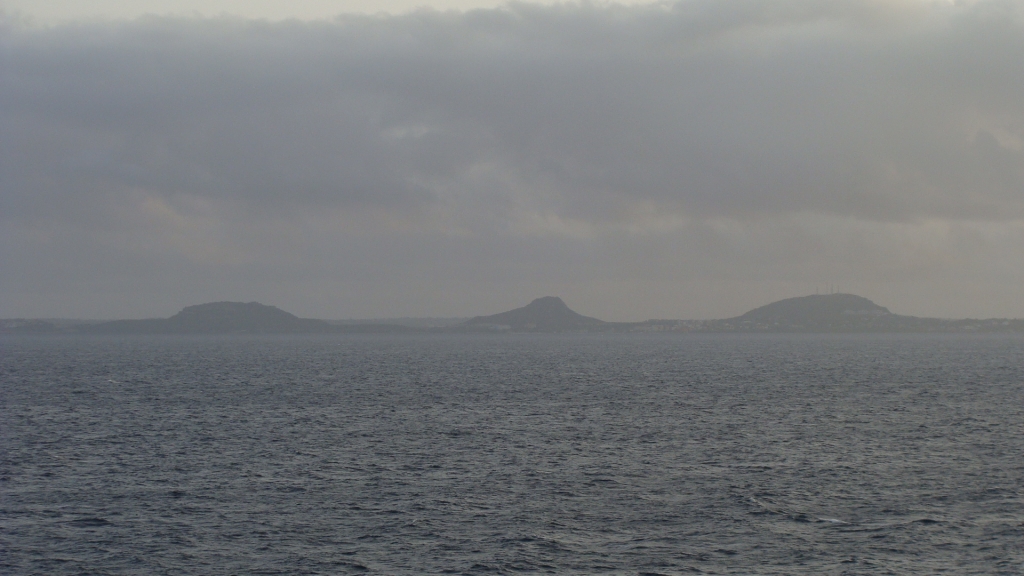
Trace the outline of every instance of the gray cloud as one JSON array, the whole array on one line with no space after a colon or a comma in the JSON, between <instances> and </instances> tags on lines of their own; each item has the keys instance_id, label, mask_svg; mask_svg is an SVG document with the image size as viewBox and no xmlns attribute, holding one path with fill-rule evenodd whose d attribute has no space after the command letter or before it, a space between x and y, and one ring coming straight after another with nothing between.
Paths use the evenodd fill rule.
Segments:
<instances>
[{"instance_id":1,"label":"gray cloud","mask_svg":"<svg viewBox=\"0 0 1024 576\"><path fill-rule=\"evenodd\" d=\"M1024 315L1015 287L1024 279L1020 250L1024 228L1024 2L988 0L959 5L851 0L837 2L696 0L650 6L507 5L504 9L347 18L318 22L145 18L129 22L36 28L0 25L0 250L2 315L124 316L172 313L179 306L209 299L260 299L302 314L322 316L488 313L556 291L583 312L610 318L723 316L832 281L905 313L949 315Z\"/></svg>"}]
</instances>

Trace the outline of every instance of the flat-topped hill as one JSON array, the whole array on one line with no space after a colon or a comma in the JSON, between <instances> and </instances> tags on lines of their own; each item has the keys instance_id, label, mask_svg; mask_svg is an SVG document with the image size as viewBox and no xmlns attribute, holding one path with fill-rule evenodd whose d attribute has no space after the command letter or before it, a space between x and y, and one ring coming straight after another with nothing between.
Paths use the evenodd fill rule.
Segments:
<instances>
[{"instance_id":1,"label":"flat-topped hill","mask_svg":"<svg viewBox=\"0 0 1024 576\"><path fill-rule=\"evenodd\" d=\"M167 320L168 325L173 326L177 331L195 333L207 332L212 333L237 332L256 333L327 332L332 330L331 325L321 320L303 319L276 307L255 302L217 302L188 306Z\"/></svg>"},{"instance_id":2,"label":"flat-topped hill","mask_svg":"<svg viewBox=\"0 0 1024 576\"><path fill-rule=\"evenodd\" d=\"M514 331L552 332L586 330L607 324L601 320L581 315L571 310L560 298L548 296L536 299L526 306L494 315L474 317L466 322L464 326L489 327L500 328L505 327Z\"/></svg>"},{"instance_id":3,"label":"flat-topped hill","mask_svg":"<svg viewBox=\"0 0 1024 576\"><path fill-rule=\"evenodd\" d=\"M276 307L253 302L215 302L186 307L172 317L165 319L135 320L120 320L83 327L83 331L103 333L206 334L248 333L323 333L337 331L335 327L321 320L303 319Z\"/></svg>"}]
</instances>

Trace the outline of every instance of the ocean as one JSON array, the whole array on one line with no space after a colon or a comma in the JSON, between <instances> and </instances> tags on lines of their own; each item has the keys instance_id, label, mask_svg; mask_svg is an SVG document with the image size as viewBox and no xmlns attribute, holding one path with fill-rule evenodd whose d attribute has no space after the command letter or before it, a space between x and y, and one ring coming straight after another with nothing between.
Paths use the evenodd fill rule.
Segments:
<instances>
[{"instance_id":1,"label":"ocean","mask_svg":"<svg viewBox=\"0 0 1024 576\"><path fill-rule=\"evenodd\" d=\"M398 335L143 337L2 337L0 343L0 572L7 574L786 574L1024 574L1024 337L1009 335L501 335Z\"/></svg>"}]
</instances>

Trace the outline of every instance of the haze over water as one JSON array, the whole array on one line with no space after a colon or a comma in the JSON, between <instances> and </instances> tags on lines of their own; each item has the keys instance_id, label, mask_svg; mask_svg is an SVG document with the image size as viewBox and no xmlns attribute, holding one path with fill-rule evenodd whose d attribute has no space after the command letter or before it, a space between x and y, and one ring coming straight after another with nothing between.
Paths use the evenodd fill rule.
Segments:
<instances>
[{"instance_id":1,"label":"haze over water","mask_svg":"<svg viewBox=\"0 0 1024 576\"><path fill-rule=\"evenodd\" d=\"M0 342L2 541L0 572L32 574L403 574L446 573L673 574L1017 574L1024 570L1024 386L1024 339L1018 336L626 335L167 337L3 338Z\"/></svg>"},{"instance_id":2,"label":"haze over water","mask_svg":"<svg viewBox=\"0 0 1024 576\"><path fill-rule=\"evenodd\" d=\"M714 0L519 2L468 0L2 0L0 18L0 318L135 319L167 317L186 306L224 300L273 304L304 318L473 317L507 309L541 295L560 295L581 314L609 321L729 318L766 303L825 289L864 296L898 314L947 318L1024 318L1024 72L1024 0Z\"/></svg>"}]
</instances>

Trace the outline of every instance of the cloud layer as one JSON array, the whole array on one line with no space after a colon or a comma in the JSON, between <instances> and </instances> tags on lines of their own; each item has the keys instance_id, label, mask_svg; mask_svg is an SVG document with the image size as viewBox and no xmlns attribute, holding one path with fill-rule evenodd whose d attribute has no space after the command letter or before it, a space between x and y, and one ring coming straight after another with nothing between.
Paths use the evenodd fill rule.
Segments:
<instances>
[{"instance_id":1,"label":"cloud layer","mask_svg":"<svg viewBox=\"0 0 1024 576\"><path fill-rule=\"evenodd\" d=\"M696 0L645 6L509 5L501 9L270 23L237 19L145 19L36 29L0 24L0 291L3 316L167 316L181 306L214 299L258 299L306 316L339 317L493 313L553 293L584 313L611 319L730 316L773 299L807 293L829 281L903 313L955 316L1024 316L1024 106L1024 2L990 0L961 4L857 0L821 1Z\"/></svg>"}]
</instances>

